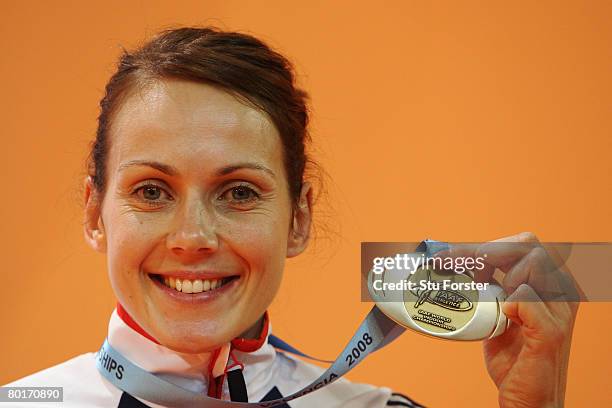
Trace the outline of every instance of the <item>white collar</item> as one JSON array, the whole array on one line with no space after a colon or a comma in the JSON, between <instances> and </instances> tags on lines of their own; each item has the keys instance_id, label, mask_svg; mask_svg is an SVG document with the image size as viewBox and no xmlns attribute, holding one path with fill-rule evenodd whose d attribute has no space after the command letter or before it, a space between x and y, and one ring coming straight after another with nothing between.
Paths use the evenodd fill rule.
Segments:
<instances>
[{"instance_id":1,"label":"white collar","mask_svg":"<svg viewBox=\"0 0 612 408\"><path fill-rule=\"evenodd\" d=\"M178 352L158 344L147 338L133 329L120 317L115 309L112 313L109 321L108 340L112 347L138 366L175 384L199 393L204 393L208 392L209 368L211 360L215 357L214 365L212 369L213 378L224 373L228 363L230 350L237 360L243 364L244 368L243 373L250 392L264 386L272 381L272 367L276 354L275 349L267 342L272 326L268 323L267 333L262 346L252 352L243 352L231 347L231 343L225 344L220 350L217 357L214 352L194 353L186 353Z\"/></svg>"}]
</instances>

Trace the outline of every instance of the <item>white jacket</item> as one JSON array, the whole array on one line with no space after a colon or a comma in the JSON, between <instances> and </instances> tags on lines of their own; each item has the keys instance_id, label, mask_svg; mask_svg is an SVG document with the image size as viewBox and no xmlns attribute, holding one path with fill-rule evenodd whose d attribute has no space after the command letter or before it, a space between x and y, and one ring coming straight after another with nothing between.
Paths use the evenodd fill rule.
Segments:
<instances>
[{"instance_id":1,"label":"white jacket","mask_svg":"<svg viewBox=\"0 0 612 408\"><path fill-rule=\"evenodd\" d=\"M244 366L243 373L250 402L280 398L302 389L321 374L325 370L276 349L267 342L271 327L267 318L259 340L235 341L213 353L190 354L180 353L167 348L146 337L145 333L119 305L112 313L109 324L108 337L109 344L138 366L184 388L226 400L230 400L228 384L224 374L229 362L239 361ZM142 408L146 407L163 408L163 406L135 397L117 388L103 377L96 368L96 352L89 352L5 385L10 386L50 386L63 387L63 402L22 402L0 403L0 407L6 406L27 408L42 407L80 408L93 407ZM405 407L417 407L421 406L406 397L392 392L389 388L351 382L342 377L331 384L280 407L303 408L323 408L348 407L352 408ZM213 378L214 384L209 384L208 378Z\"/></svg>"}]
</instances>

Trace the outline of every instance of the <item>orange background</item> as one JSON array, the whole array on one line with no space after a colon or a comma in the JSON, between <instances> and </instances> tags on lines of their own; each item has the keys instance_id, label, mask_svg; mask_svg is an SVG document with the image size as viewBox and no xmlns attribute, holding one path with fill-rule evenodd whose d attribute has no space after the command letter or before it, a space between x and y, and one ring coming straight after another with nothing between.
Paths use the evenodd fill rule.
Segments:
<instances>
[{"instance_id":1,"label":"orange background","mask_svg":"<svg viewBox=\"0 0 612 408\"><path fill-rule=\"evenodd\" d=\"M2 95L0 99L1 159L3 197L1 201L2 295L0 302L0 385L85 352L97 350L105 336L108 318L115 302L106 274L104 257L88 248L83 239L80 189L88 143L94 137L98 102L122 46L131 47L159 29L180 24L211 24L255 34L283 52L296 64L301 83L311 94L316 159L331 177L317 211L319 238L306 254L288 261L284 285L270 312L275 332L304 351L325 358L335 357L371 306L359 302L359 250L361 241L488 240L530 229L545 241L612 241L611 151L612 129L612 5L606 1L543 2L393 1L374 3L305 1L301 2L192 1L152 2L115 0L100 2L3 2L0 29ZM348 375L350 379L392 387L429 406L496 406L496 389L486 374L479 343L464 344L439 341L408 332L392 345L377 353ZM612 398L609 387L612 362L610 348L612 303L582 304L574 335L567 395L567 406L610 406Z\"/></svg>"}]
</instances>

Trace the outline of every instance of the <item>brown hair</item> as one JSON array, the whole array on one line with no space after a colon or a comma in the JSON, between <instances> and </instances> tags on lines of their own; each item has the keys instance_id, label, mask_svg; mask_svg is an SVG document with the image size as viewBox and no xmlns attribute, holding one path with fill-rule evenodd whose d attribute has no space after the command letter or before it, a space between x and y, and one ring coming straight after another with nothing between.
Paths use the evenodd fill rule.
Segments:
<instances>
[{"instance_id":1,"label":"brown hair","mask_svg":"<svg viewBox=\"0 0 612 408\"><path fill-rule=\"evenodd\" d=\"M186 27L165 30L133 52L124 51L118 63L117 70L106 85L105 94L101 101L96 138L92 143L88 163L88 171L98 192L104 197L106 186L106 161L109 149L108 132L113 115L120 107L122 102L136 87L161 79L181 79L218 86L267 113L279 132L284 150L283 158L287 176L289 192L294 206L299 199L306 164L310 161L306 156L305 148L310 139L307 129L309 118L306 102L308 98L307 93L295 85L295 77L292 65L287 59L253 36L241 33L224 31L214 27Z\"/></svg>"}]
</instances>

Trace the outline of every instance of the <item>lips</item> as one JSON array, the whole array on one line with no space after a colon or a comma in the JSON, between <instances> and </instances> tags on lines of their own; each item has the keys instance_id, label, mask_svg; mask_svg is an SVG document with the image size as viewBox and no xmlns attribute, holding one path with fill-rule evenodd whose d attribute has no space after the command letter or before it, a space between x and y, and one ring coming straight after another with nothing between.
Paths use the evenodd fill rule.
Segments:
<instances>
[{"instance_id":1,"label":"lips","mask_svg":"<svg viewBox=\"0 0 612 408\"><path fill-rule=\"evenodd\" d=\"M233 303L239 295L244 280L241 275L237 275L222 279L213 290L211 287L208 291L204 291L204 280L202 280L202 292L193 292L193 284L191 281L191 293L187 293L189 283L183 287L184 279L178 278L181 283L180 292L176 288L177 278L174 279L175 288L172 288L166 284L164 275L147 273L147 278L152 284L154 289L151 293L156 302L162 302L159 304L173 303L182 307L192 307L205 306L213 307L223 305L227 305L227 302Z\"/></svg>"}]
</instances>

